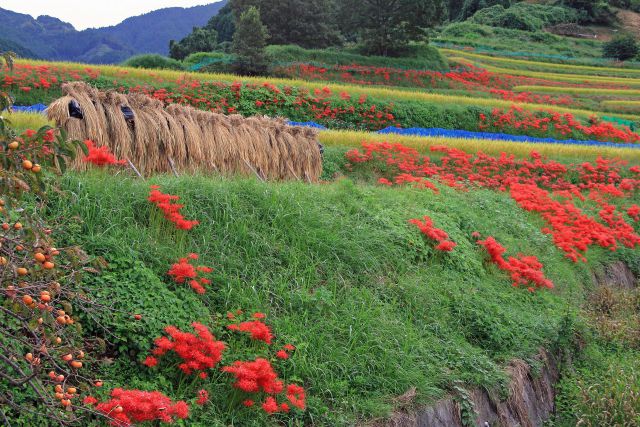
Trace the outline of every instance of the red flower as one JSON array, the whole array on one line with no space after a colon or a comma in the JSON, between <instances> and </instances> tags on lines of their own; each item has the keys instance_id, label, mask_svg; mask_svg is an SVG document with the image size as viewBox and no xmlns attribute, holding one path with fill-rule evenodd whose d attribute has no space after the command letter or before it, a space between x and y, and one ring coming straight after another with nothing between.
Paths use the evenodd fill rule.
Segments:
<instances>
[{"instance_id":1,"label":"red flower","mask_svg":"<svg viewBox=\"0 0 640 427\"><path fill-rule=\"evenodd\" d=\"M198 399L196 403L201 406L207 403L209 399L209 395L207 391L203 389L202 389L198 391Z\"/></svg>"},{"instance_id":2,"label":"red flower","mask_svg":"<svg viewBox=\"0 0 640 427\"><path fill-rule=\"evenodd\" d=\"M254 401L250 399L247 399L242 402L245 407L250 407L254 406L255 402Z\"/></svg>"},{"instance_id":3,"label":"red flower","mask_svg":"<svg viewBox=\"0 0 640 427\"><path fill-rule=\"evenodd\" d=\"M88 396L83 399L83 404L92 406L99 402L98 401L95 397L91 396Z\"/></svg>"},{"instance_id":4,"label":"red flower","mask_svg":"<svg viewBox=\"0 0 640 427\"><path fill-rule=\"evenodd\" d=\"M276 401L273 397L269 396L262 405L263 410L270 415L279 411L279 407Z\"/></svg>"},{"instance_id":5,"label":"red flower","mask_svg":"<svg viewBox=\"0 0 640 427\"><path fill-rule=\"evenodd\" d=\"M102 413L111 420L110 425L120 427L128 426L134 423L140 423L157 420L166 423L174 422L174 418L185 419L188 417L189 407L185 402L181 401L174 403L167 397L158 391L149 392L137 390L125 390L117 388L111 391L111 400L100 403L96 406L96 410Z\"/></svg>"},{"instance_id":6,"label":"red flower","mask_svg":"<svg viewBox=\"0 0 640 427\"><path fill-rule=\"evenodd\" d=\"M126 160L118 160L110 151L108 147L104 146L100 147L96 147L92 140L85 140L85 144L88 150L88 155L84 157L84 161L95 165L101 167L108 165L122 165L126 164Z\"/></svg>"},{"instance_id":7,"label":"red flower","mask_svg":"<svg viewBox=\"0 0 640 427\"><path fill-rule=\"evenodd\" d=\"M154 357L152 356L148 356L143 363L145 365L148 367L154 367L158 364L158 360Z\"/></svg>"},{"instance_id":8,"label":"red flower","mask_svg":"<svg viewBox=\"0 0 640 427\"><path fill-rule=\"evenodd\" d=\"M263 341L268 344L271 344L273 336L270 328L265 324L259 321L247 321L249 322L244 322L237 325L229 325L227 329L243 332L247 332L251 334L251 339L256 340Z\"/></svg>"},{"instance_id":9,"label":"red flower","mask_svg":"<svg viewBox=\"0 0 640 427\"><path fill-rule=\"evenodd\" d=\"M206 379L206 369L210 369L216 366L222 360L222 354L226 347L224 343L216 340L207 327L195 321L192 325L196 334L181 331L173 326L168 326L164 329L170 338L160 337L155 340L156 347L153 351L154 356L162 356L172 350L183 362L178 366L187 376L195 371L201 371L200 375L204 374Z\"/></svg>"},{"instance_id":10,"label":"red flower","mask_svg":"<svg viewBox=\"0 0 640 427\"><path fill-rule=\"evenodd\" d=\"M277 358L285 360L289 358L289 354L285 351L283 350L279 350L276 354L276 356Z\"/></svg>"},{"instance_id":11,"label":"red flower","mask_svg":"<svg viewBox=\"0 0 640 427\"><path fill-rule=\"evenodd\" d=\"M283 388L283 382L279 380L271 364L268 360L262 358L258 358L253 361L235 361L232 366L222 368L222 371L233 374L236 380L233 386L236 388L249 393L254 393L262 391L268 394L278 394L282 392Z\"/></svg>"},{"instance_id":12,"label":"red flower","mask_svg":"<svg viewBox=\"0 0 640 427\"><path fill-rule=\"evenodd\" d=\"M305 400L305 391L302 387L292 384L287 386L286 394L288 399L292 405L304 411L306 405Z\"/></svg>"}]
</instances>

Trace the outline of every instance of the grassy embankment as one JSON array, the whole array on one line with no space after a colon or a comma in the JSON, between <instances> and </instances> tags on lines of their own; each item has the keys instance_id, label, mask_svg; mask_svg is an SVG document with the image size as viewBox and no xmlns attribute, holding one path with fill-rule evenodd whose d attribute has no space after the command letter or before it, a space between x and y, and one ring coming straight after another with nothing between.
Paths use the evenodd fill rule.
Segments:
<instances>
[{"instance_id":1,"label":"grassy embankment","mask_svg":"<svg viewBox=\"0 0 640 427\"><path fill-rule=\"evenodd\" d=\"M264 311L279 337L299 347L292 361L280 364L285 379L302 381L308 389L309 411L290 425L350 425L357 419L385 416L393 407L393 397L417 386L417 404L426 404L452 391L454 385L484 387L506 393L505 363L514 357L529 359L542 346L550 348L571 338L573 320L591 282L590 269L613 258L632 258L633 252L624 250L614 253L597 249L589 252L590 265L570 263L551 243L550 238L541 233L542 220L519 209L508 195L489 191L460 192L443 187L440 195L417 189L387 189L346 180L311 186L300 183L260 183L249 180L191 177L156 177L148 182L98 173L68 175L61 184L67 194L51 200L49 219L64 224L67 232L57 237L60 245L80 245L93 257L101 257L110 265L99 275L84 278L99 300L113 304L113 310L82 322L87 333L98 331L96 320L111 330L109 351L114 363L103 368L109 386L160 388L175 398L191 398L204 383L171 385L162 371L150 373L140 362L165 324L184 326L195 320L207 322L214 316L239 308ZM556 290L532 293L512 288L507 276L485 262L486 254L472 242L472 231L496 237L514 255L520 252L538 256L545 266L544 273L556 283ZM216 268L214 284L205 297L196 297L187 286L169 285L165 275L170 263L190 252L200 253L202 262ZM149 183L160 183L165 191L182 196L187 217L201 220L201 226L187 234L178 234L160 220L146 199ZM216 402L206 412L195 411L189 426L268 425L267 418L252 411L230 411L216 392L224 378L216 377L204 382ZM437 253L406 220L429 214L459 245L451 254ZM142 322L131 322L130 313L143 313Z\"/></svg>"}]
</instances>

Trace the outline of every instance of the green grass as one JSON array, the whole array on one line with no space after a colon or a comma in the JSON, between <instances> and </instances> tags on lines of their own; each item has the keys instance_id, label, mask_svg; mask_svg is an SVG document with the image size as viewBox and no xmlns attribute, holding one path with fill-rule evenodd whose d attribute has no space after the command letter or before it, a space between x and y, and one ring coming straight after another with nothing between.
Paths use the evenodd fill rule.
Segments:
<instances>
[{"instance_id":1,"label":"green grass","mask_svg":"<svg viewBox=\"0 0 640 427\"><path fill-rule=\"evenodd\" d=\"M493 51L503 51L534 56L538 59L544 60L545 56L552 58L562 57L566 59L579 58L583 60L588 59L601 59L602 42L594 40L565 37L558 36L544 31L527 31L504 28L493 27L465 22L455 22L444 27L433 41L442 44L461 46L466 46Z\"/></svg>"},{"instance_id":2,"label":"green grass","mask_svg":"<svg viewBox=\"0 0 640 427\"><path fill-rule=\"evenodd\" d=\"M396 58L376 56L367 56L342 50L322 49L306 49L293 45L286 46L274 45L267 47L267 51L273 64L277 65L283 63L313 63L327 65L350 65L354 64L377 67L388 67L408 69L443 71L448 70L448 63L436 48L426 45L414 46L414 55Z\"/></svg>"},{"instance_id":3,"label":"green grass","mask_svg":"<svg viewBox=\"0 0 640 427\"><path fill-rule=\"evenodd\" d=\"M84 279L94 293L114 306L97 320L116 332L114 364L104 369L110 386L160 388L171 397L191 399L201 385L172 386L165 373L151 374L137 363L166 323L182 326L195 319L211 324L211 316L236 308L265 311L279 339L295 344L299 349L290 363L282 364L284 379L301 381L308 389L309 411L288 425L353 425L356 421L388 415L393 397L417 386L417 405L431 402L450 392L453 383L505 391L504 365L514 357L529 358L542 346L552 346L560 337L563 321L572 314L591 276L587 265L569 263L540 231L542 221L518 208L507 195L489 191L459 192L443 187L441 195L414 189L387 189L346 180L311 186L300 183L262 184L254 181L196 177L157 177L149 182L96 172L85 175L68 175L61 183L67 195L50 199L49 219L64 225L68 231L57 237L60 245L82 245L91 257L103 257L112 266L100 275ZM538 256L545 265L545 274L556 282L556 291L532 293L513 289L507 276L485 262L485 254L470 241L473 230L497 237L513 255L521 252ZM204 298L197 298L189 288L166 284L165 274L170 263L189 252L199 252L202 263L216 267L214 285ZM186 217L201 220L201 225L188 234L178 234L161 220L146 199L149 183L160 183L165 191L183 196ZM224 408L221 403L203 412L195 410L189 426L273 425L254 411ZM459 245L452 254L437 253L406 220L429 214ZM204 385L223 394L215 402L224 401L225 388L212 380ZM142 313L145 321L132 326L129 313ZM594 250L590 254L593 264L606 255ZM98 327L86 318L82 324L89 332Z\"/></svg>"}]
</instances>

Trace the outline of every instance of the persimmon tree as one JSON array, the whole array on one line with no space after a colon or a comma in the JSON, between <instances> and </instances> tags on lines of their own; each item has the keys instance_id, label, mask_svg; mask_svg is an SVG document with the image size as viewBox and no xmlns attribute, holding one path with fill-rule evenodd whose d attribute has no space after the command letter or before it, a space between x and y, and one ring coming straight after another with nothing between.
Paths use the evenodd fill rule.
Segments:
<instances>
[{"instance_id":1,"label":"persimmon tree","mask_svg":"<svg viewBox=\"0 0 640 427\"><path fill-rule=\"evenodd\" d=\"M89 358L84 348L76 313L90 309L92 303L80 287L80 277L83 268L81 252L78 248L56 249L55 242L56 231L43 222L41 212L46 203L48 186L52 176L64 171L67 159L74 157L79 148L87 150L80 142L69 142L63 132L46 126L37 131L28 131L18 135L7 119L0 116L0 421L11 426L10 419L43 416L64 426L78 420L74 407L81 392L95 385L96 381L88 377L86 366ZM0 111L10 110L12 100L8 93L0 93ZM3 66L13 67L13 55L3 55Z\"/></svg>"}]
</instances>

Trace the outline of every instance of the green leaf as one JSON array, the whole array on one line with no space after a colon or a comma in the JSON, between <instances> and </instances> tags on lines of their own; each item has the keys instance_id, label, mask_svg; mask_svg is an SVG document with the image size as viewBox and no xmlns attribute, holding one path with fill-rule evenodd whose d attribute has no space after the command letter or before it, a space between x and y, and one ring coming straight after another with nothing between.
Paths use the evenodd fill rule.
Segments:
<instances>
[{"instance_id":1,"label":"green leaf","mask_svg":"<svg viewBox=\"0 0 640 427\"><path fill-rule=\"evenodd\" d=\"M65 173L67 168L66 160L65 160L64 156L57 156L59 167L61 173Z\"/></svg>"}]
</instances>

